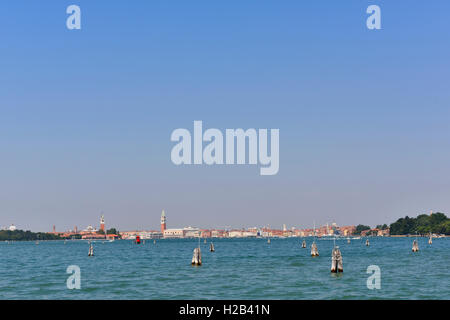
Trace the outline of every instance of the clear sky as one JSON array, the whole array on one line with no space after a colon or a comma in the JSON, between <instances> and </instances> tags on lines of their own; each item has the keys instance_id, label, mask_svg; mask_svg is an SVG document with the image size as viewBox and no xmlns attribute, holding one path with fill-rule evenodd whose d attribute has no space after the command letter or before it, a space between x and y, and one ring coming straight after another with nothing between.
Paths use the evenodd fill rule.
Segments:
<instances>
[{"instance_id":1,"label":"clear sky","mask_svg":"<svg viewBox=\"0 0 450 320\"><path fill-rule=\"evenodd\" d=\"M123 1L51 0L41 1L3 0L0 7L0 227L14 224L22 229L49 231L54 223L58 230L98 224L101 211L105 215L107 226L121 229L158 229L161 210L165 208L169 227L197 226L204 227L298 226L308 227L334 221L341 225L390 223L402 216L434 211L450 213L450 34L449 1L317 0L313 1L199 0ZM175 166L170 159L172 130L179 128L192 129L194 120L202 120L205 128L280 128L280 170L276 176L259 176L259 166ZM82 14L82 30L67 30L66 25L66 7L71 4L80 5ZM366 9L371 3L381 6L382 30L368 30Z\"/></svg>"}]
</instances>

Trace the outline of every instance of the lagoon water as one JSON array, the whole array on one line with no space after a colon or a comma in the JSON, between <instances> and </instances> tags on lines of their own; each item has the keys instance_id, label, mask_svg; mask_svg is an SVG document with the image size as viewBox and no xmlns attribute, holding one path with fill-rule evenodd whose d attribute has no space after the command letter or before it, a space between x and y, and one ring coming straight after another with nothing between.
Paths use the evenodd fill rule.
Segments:
<instances>
[{"instance_id":1,"label":"lagoon water","mask_svg":"<svg viewBox=\"0 0 450 320\"><path fill-rule=\"evenodd\" d=\"M345 239L336 241L343 255L344 273L337 275L330 273L332 240L317 240L320 257L310 257L311 238L306 238L308 248L301 248L302 238L272 239L269 245L266 239L213 239L216 251L209 252L209 238L207 244L201 243L203 265L197 268L190 265L193 249L199 243L196 239L158 240L155 245L151 239L144 244L136 245L127 240L94 243L95 257L88 257L88 241L44 241L37 245L33 242L0 243L0 299L450 299L450 238L433 239L433 245L428 245L426 238L419 238L420 251L416 254L411 251L413 238L370 238L370 247L365 247L365 239L353 240L348 245ZM70 290L65 286L68 276L66 270L69 265L78 265L81 270L81 290ZM381 290L368 290L366 283L369 276L366 272L369 265L378 265L381 270Z\"/></svg>"}]
</instances>

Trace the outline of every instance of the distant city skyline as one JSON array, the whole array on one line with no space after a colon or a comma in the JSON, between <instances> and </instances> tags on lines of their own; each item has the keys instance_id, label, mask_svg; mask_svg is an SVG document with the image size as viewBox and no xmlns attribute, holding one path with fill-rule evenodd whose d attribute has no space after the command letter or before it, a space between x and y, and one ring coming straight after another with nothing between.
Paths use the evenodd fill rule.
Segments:
<instances>
[{"instance_id":1,"label":"distant city skyline","mask_svg":"<svg viewBox=\"0 0 450 320\"><path fill-rule=\"evenodd\" d=\"M449 1L419 2L381 1L382 30L369 30L366 25L368 0L340 1L240 1L140 1L130 5L123 1L76 1L82 11L82 30L67 30L67 3L55 0L29 2L19 1L0 2L1 71L0 76L0 225L49 232L54 224L59 230L98 224L100 212L105 213L106 226L122 229L159 229L159 213L165 208L169 226L230 227L275 226L312 226L334 221L339 225L362 224L373 226L432 211L450 212L450 91L448 87L450 44L447 40ZM191 128L195 120L202 120L204 128L216 128L222 132L229 128L279 128L279 169L276 175L261 176L257 165L175 165L171 160L171 133L178 128Z\"/></svg>"},{"instance_id":2,"label":"distant city skyline","mask_svg":"<svg viewBox=\"0 0 450 320\"><path fill-rule=\"evenodd\" d=\"M108 225L107 219L103 213L99 216L100 218L98 225L94 223L82 224L71 226L62 227L58 228L54 223L48 230L36 230L23 226L17 225L13 223L9 225L0 225L0 229L23 230L27 230L41 232L52 232L81 231L88 231L96 232L100 229L104 231L114 228L120 231L143 230L152 230L154 231L166 229L187 228L193 227L201 229L222 229L226 230L237 229L266 228L281 230L302 229L314 229L314 227L319 228L328 225L331 227L333 225L342 226L363 224L358 222L340 224L335 221L329 221L318 223L315 220L311 226L306 223L302 224L288 225L285 222L280 225L261 224L255 223L252 225L241 225L235 224L216 226L218 225L206 226L191 224L186 225L168 224L168 220L166 214L166 210L162 210L159 226L143 226L132 228L122 228L121 226L113 225ZM382 222L369 226L373 228L377 225L389 224L396 221L390 221L388 222ZM430 214L434 212L432 211L421 213L422 214ZM409 217L414 217L418 215L412 215ZM403 218L403 216L397 218Z\"/></svg>"}]
</instances>

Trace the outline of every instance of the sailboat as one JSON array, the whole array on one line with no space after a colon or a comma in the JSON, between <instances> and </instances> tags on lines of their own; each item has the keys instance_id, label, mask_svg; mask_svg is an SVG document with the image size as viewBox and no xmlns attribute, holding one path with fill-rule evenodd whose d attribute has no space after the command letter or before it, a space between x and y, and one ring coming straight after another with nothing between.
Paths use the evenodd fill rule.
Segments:
<instances>
[{"instance_id":1,"label":"sailboat","mask_svg":"<svg viewBox=\"0 0 450 320\"><path fill-rule=\"evenodd\" d=\"M200 243L200 237L199 240L198 247L194 249L193 255L192 259L191 264L197 266L201 266L202 264L201 256Z\"/></svg>"},{"instance_id":2,"label":"sailboat","mask_svg":"<svg viewBox=\"0 0 450 320\"><path fill-rule=\"evenodd\" d=\"M213 243L211 241L210 246L210 252L214 252L215 250Z\"/></svg>"},{"instance_id":3,"label":"sailboat","mask_svg":"<svg viewBox=\"0 0 450 320\"><path fill-rule=\"evenodd\" d=\"M304 239L302 243L302 248L306 248L306 242Z\"/></svg>"},{"instance_id":4,"label":"sailboat","mask_svg":"<svg viewBox=\"0 0 450 320\"><path fill-rule=\"evenodd\" d=\"M431 246L432 242L432 235L430 231L429 241L428 239L428 244L430 244Z\"/></svg>"},{"instance_id":5,"label":"sailboat","mask_svg":"<svg viewBox=\"0 0 450 320\"><path fill-rule=\"evenodd\" d=\"M365 242L366 246L368 246L370 245L369 239L366 239L366 244Z\"/></svg>"},{"instance_id":6,"label":"sailboat","mask_svg":"<svg viewBox=\"0 0 450 320\"><path fill-rule=\"evenodd\" d=\"M317 246L315 242L315 223L314 225L314 238L313 242L311 246L311 256L319 256L319 254Z\"/></svg>"}]
</instances>

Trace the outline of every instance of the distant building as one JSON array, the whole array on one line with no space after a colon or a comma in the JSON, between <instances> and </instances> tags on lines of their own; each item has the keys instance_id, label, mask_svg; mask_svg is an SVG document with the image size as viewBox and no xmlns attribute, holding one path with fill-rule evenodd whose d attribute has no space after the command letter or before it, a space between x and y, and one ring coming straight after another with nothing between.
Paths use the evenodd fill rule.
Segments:
<instances>
[{"instance_id":1,"label":"distant building","mask_svg":"<svg viewBox=\"0 0 450 320\"><path fill-rule=\"evenodd\" d=\"M164 234L164 232L166 229L166 216L164 210L162 210L161 219L161 233Z\"/></svg>"},{"instance_id":2,"label":"distant building","mask_svg":"<svg viewBox=\"0 0 450 320\"><path fill-rule=\"evenodd\" d=\"M224 230L211 230L211 237L216 238L221 238L226 237L226 231Z\"/></svg>"},{"instance_id":3,"label":"distant building","mask_svg":"<svg viewBox=\"0 0 450 320\"><path fill-rule=\"evenodd\" d=\"M100 224L100 230L101 230L105 233L106 233L105 230L105 224L104 215L101 215Z\"/></svg>"},{"instance_id":4,"label":"distant building","mask_svg":"<svg viewBox=\"0 0 450 320\"><path fill-rule=\"evenodd\" d=\"M98 231L98 230L93 227L90 225L88 226L87 226L85 230L81 231L83 234L83 232L86 233L94 233Z\"/></svg>"},{"instance_id":5,"label":"distant building","mask_svg":"<svg viewBox=\"0 0 450 320\"><path fill-rule=\"evenodd\" d=\"M192 227L189 226L182 229L183 231L183 237L188 238L195 238L200 237L201 234L200 229Z\"/></svg>"},{"instance_id":6,"label":"distant building","mask_svg":"<svg viewBox=\"0 0 450 320\"><path fill-rule=\"evenodd\" d=\"M182 238L184 237L184 233L183 229L165 229L163 233L163 237L166 238Z\"/></svg>"}]
</instances>

